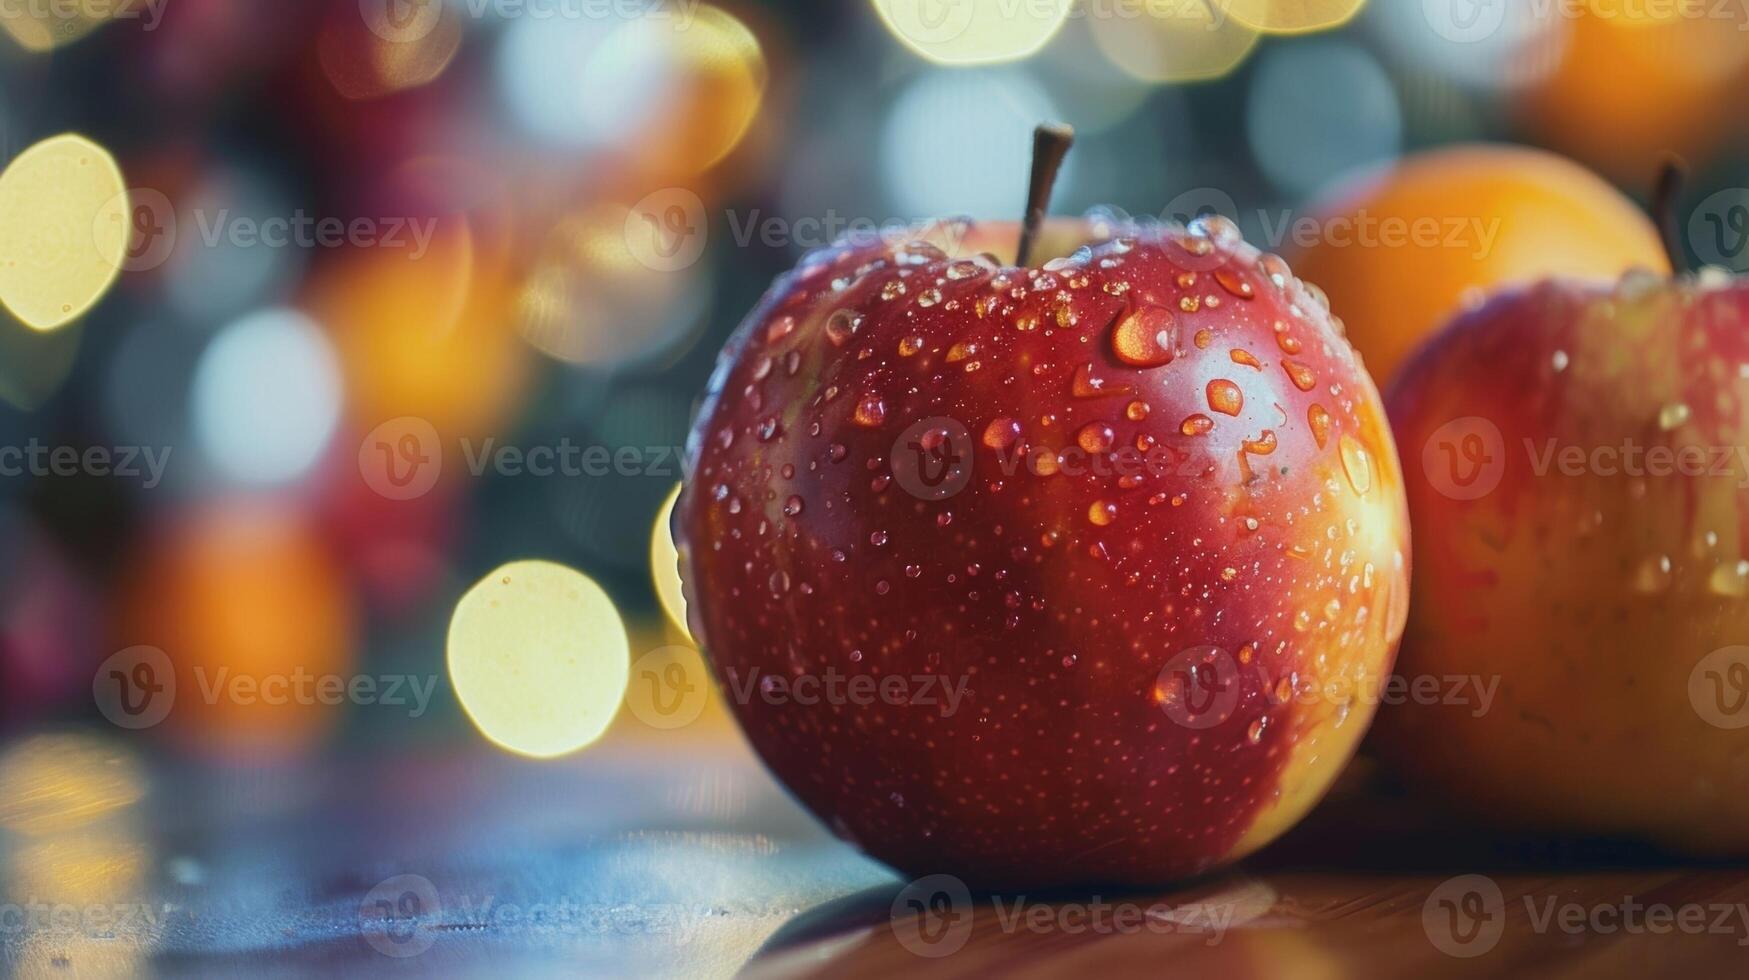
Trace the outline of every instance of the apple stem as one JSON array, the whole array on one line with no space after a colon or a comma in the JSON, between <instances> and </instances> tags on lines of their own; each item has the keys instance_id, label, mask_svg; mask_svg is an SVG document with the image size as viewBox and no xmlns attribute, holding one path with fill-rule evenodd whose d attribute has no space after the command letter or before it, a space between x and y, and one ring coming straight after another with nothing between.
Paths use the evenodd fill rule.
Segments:
<instances>
[{"instance_id":1,"label":"apple stem","mask_svg":"<svg viewBox=\"0 0 1749 980\"><path fill-rule=\"evenodd\" d=\"M1665 161L1659 173L1652 195L1652 215L1658 228L1664 250L1673 272L1679 275L1689 270L1687 259L1680 240L1676 210L1677 199L1687 179L1687 165L1679 158L1671 154Z\"/></svg>"},{"instance_id":2,"label":"apple stem","mask_svg":"<svg viewBox=\"0 0 1749 980\"><path fill-rule=\"evenodd\" d=\"M1050 198L1062 164L1073 142L1074 132L1069 125L1058 123L1045 123L1037 126L1034 131L1031 172L1025 213L1016 259L1017 266L1027 266L1050 202Z\"/></svg>"}]
</instances>

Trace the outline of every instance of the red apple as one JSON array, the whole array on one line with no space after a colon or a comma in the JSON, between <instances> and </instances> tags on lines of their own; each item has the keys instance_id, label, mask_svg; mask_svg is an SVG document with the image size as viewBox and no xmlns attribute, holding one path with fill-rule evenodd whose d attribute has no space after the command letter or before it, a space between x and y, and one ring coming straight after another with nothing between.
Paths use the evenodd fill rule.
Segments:
<instances>
[{"instance_id":1,"label":"red apple","mask_svg":"<svg viewBox=\"0 0 1749 980\"><path fill-rule=\"evenodd\" d=\"M1320 299L1278 260L1244 244L1232 223L1216 218L1191 226L1117 226L1100 220L1052 223L1043 238L1043 267L1006 266L992 254L1016 256L1016 225L937 224L910 242L860 236L811 256L777 283L728 344L691 437L689 480L676 512L691 624L746 735L773 772L819 817L874 857L908 873L951 873L982 887L1161 882L1236 859L1286 830L1321 796L1364 732L1406 614L1408 533L1399 469L1376 391Z\"/></svg>"},{"instance_id":2,"label":"red apple","mask_svg":"<svg viewBox=\"0 0 1749 980\"><path fill-rule=\"evenodd\" d=\"M1554 281L1502 294L1453 323L1411 361L1390 392L1391 415L1408 468L1408 497L1416 531L1415 594L1400 668L1407 676L1472 677L1497 688L1489 706L1469 699L1406 704L1386 710L1375 742L1408 776L1497 821L1555 832L1636 836L1679 849L1743 856L1749 850L1749 677L1749 569L1749 285L1715 271L1674 281L1642 271L1615 284Z\"/></svg>"}]
</instances>

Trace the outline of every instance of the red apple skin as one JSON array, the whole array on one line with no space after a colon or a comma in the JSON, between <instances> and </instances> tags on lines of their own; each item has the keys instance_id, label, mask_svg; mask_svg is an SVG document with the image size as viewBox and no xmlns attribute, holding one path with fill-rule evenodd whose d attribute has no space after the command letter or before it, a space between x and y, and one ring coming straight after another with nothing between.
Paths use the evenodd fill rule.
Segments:
<instances>
[{"instance_id":1,"label":"red apple skin","mask_svg":"<svg viewBox=\"0 0 1749 980\"><path fill-rule=\"evenodd\" d=\"M1366 729L1406 615L1408 528L1399 467L1376 390L1315 292L1217 218L1195 228L1054 224L1045 254L1076 256L1030 269L1003 267L979 250L1013 255L1016 226L938 226L913 245L856 239L813 255L779 281L727 345L690 439L688 484L675 513L691 625L747 738L785 785L841 836L907 874L948 873L984 888L1158 883L1232 861L1285 831L1322 795ZM768 690L769 676L904 678L905 690L859 704L847 691L804 705ZM937 500L907 491L904 462L913 444L949 446L969 470L962 490ZM1060 463L1005 468L996 449L1003 433ZM1149 337L1165 341L1173 357L1146 356ZM1111 451L1146 446L1117 470ZM954 711L941 684L965 690Z\"/></svg>"},{"instance_id":2,"label":"red apple skin","mask_svg":"<svg viewBox=\"0 0 1749 980\"><path fill-rule=\"evenodd\" d=\"M1408 494L1416 535L1414 596L1399 669L1404 676L1476 677L1499 686L1491 703L1407 703L1385 709L1371 743L1408 778L1498 823L1557 833L1639 837L1679 850L1742 856L1749 845L1749 711L1735 717L1709 700L1723 693L1728 709L1742 692L1707 688L1731 677L1728 653L1711 679L1703 659L1749 638L1749 502L1742 448L1749 440L1749 285L1715 275L1673 281L1639 272L1614 285L1555 280L1501 295L1453 322L1414 358L1391 388L1388 404L1407 470ZM1702 473L1627 473L1624 454L1593 455L1631 440L1636 446L1730 450L1727 472L1710 472L1719 457L1709 453ZM1584 460L1570 467L1549 454L1550 447Z\"/></svg>"}]
</instances>

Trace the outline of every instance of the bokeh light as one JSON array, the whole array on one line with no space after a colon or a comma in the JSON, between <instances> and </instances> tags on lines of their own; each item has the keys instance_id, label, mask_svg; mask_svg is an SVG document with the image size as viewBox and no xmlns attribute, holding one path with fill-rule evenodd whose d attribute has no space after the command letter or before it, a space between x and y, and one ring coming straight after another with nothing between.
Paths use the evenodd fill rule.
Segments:
<instances>
[{"instance_id":1,"label":"bokeh light","mask_svg":"<svg viewBox=\"0 0 1749 980\"><path fill-rule=\"evenodd\" d=\"M1176 82L1217 78L1230 72L1248 56L1257 43L1258 30L1234 18L1222 17L1213 7L1186 2L1132 17L1095 17L1090 20L1094 38L1105 55L1120 68L1139 79L1154 82Z\"/></svg>"},{"instance_id":2,"label":"bokeh light","mask_svg":"<svg viewBox=\"0 0 1749 980\"><path fill-rule=\"evenodd\" d=\"M521 18L508 25L498 45L496 65L500 95L520 123L537 136L557 144L588 149L617 148L661 173L692 174L708 168L728 154L745 134L760 107L767 82L767 68L759 42L745 25L720 8L700 6L684 29L671 19L647 15L628 18Z\"/></svg>"},{"instance_id":3,"label":"bokeh light","mask_svg":"<svg viewBox=\"0 0 1749 980\"><path fill-rule=\"evenodd\" d=\"M657 596L670 622L691 640L687 617L687 607L682 580L679 571L679 557L672 531L671 523L673 512L684 487L677 485L664 501L652 528L650 551L651 571Z\"/></svg>"},{"instance_id":4,"label":"bokeh light","mask_svg":"<svg viewBox=\"0 0 1749 980\"><path fill-rule=\"evenodd\" d=\"M279 704L232 696L232 680L258 685L266 678L350 676L354 668L355 603L333 551L308 516L264 501L207 504L196 511L177 515L143 538L141 550L125 573L117 618L116 649L144 644L162 650L176 670L176 694L163 728L187 749L228 762L284 761L305 753L334 728L341 710L336 704L292 699Z\"/></svg>"},{"instance_id":5,"label":"bokeh light","mask_svg":"<svg viewBox=\"0 0 1749 980\"><path fill-rule=\"evenodd\" d=\"M624 205L602 204L560 220L547 237L517 301L518 331L532 346L557 359L582 366L619 367L650 361L696 338L703 321L711 285L708 256L673 253L678 261L691 261L682 268L670 268L636 236L643 234L638 215ZM703 235L704 214L684 212L679 219L690 234ZM654 220L662 219L666 206L657 205L650 211Z\"/></svg>"},{"instance_id":6,"label":"bokeh light","mask_svg":"<svg viewBox=\"0 0 1749 980\"><path fill-rule=\"evenodd\" d=\"M609 726L625 694L629 672L629 643L625 627L611 599L592 579L563 565L542 561L520 561L505 565L483 578L457 602L448 636L448 674L459 701L483 736L507 750L537 758L552 758L576 751L595 741Z\"/></svg>"},{"instance_id":7,"label":"bokeh light","mask_svg":"<svg viewBox=\"0 0 1749 980\"><path fill-rule=\"evenodd\" d=\"M99 301L118 277L131 226L126 186L118 165L106 150L82 136L67 134L47 139L22 152L0 175L0 303L24 324L37 331L52 331L78 318Z\"/></svg>"},{"instance_id":8,"label":"bokeh light","mask_svg":"<svg viewBox=\"0 0 1749 980\"><path fill-rule=\"evenodd\" d=\"M527 368L527 354L515 331L510 275L493 243L476 237L467 218L456 214L437 221L427 246L352 248L316 278L308 302L317 319L328 327L345 373L348 416L363 433L387 421L406 416L423 418L443 434L482 434L495 430L516 403Z\"/></svg>"},{"instance_id":9,"label":"bokeh light","mask_svg":"<svg viewBox=\"0 0 1749 980\"><path fill-rule=\"evenodd\" d=\"M46 52L79 40L101 27L112 18L130 9L144 6L146 0L107 0L103 2L18 3L0 5L0 28L25 50L35 52Z\"/></svg>"},{"instance_id":10,"label":"bokeh light","mask_svg":"<svg viewBox=\"0 0 1749 980\"><path fill-rule=\"evenodd\" d=\"M1037 52L1062 26L1074 6L1074 0L1040 0L1028 3L1013 3L1008 0L966 0L947 4L900 0L871 0L872 5L893 36L915 53L931 61L948 65L975 65L1017 60Z\"/></svg>"},{"instance_id":11,"label":"bokeh light","mask_svg":"<svg viewBox=\"0 0 1749 980\"><path fill-rule=\"evenodd\" d=\"M340 416L342 391L334 357L323 331L305 315L286 308L255 313L228 326L217 335L202 356L193 381L192 424L205 457L229 478L248 483L271 484L294 480L313 466L332 437Z\"/></svg>"},{"instance_id":12,"label":"bokeh light","mask_svg":"<svg viewBox=\"0 0 1749 980\"><path fill-rule=\"evenodd\" d=\"M1224 14L1252 28L1269 33L1301 33L1325 30L1339 26L1354 18L1366 4L1366 0L1208 0L1221 8Z\"/></svg>"},{"instance_id":13,"label":"bokeh light","mask_svg":"<svg viewBox=\"0 0 1749 980\"><path fill-rule=\"evenodd\" d=\"M1248 101L1247 128L1252 149L1262 170L1278 187L1297 195L1309 194L1345 172L1396 157L1403 146L1401 110L1389 77L1369 53L1345 42L1320 40L1270 48L1260 59Z\"/></svg>"},{"instance_id":14,"label":"bokeh light","mask_svg":"<svg viewBox=\"0 0 1749 980\"><path fill-rule=\"evenodd\" d=\"M900 217L963 215L975 218L1019 220L1030 168L1031 130L1039 121L1059 118L1058 109L1049 94L1031 76L1016 68L969 72L938 70L920 75L901 92L885 118L880 149L883 184ZM1060 186L1073 185L1078 164L1072 154L1061 171Z\"/></svg>"},{"instance_id":15,"label":"bokeh light","mask_svg":"<svg viewBox=\"0 0 1749 980\"><path fill-rule=\"evenodd\" d=\"M1366 20L1381 45L1405 71L1430 74L1479 91L1508 92L1542 80L1558 65L1571 28L1568 18L1544 16L1538 4L1499 4L1499 24L1469 17L1470 0L1438 0L1428 3L1376 3L1367 8Z\"/></svg>"}]
</instances>

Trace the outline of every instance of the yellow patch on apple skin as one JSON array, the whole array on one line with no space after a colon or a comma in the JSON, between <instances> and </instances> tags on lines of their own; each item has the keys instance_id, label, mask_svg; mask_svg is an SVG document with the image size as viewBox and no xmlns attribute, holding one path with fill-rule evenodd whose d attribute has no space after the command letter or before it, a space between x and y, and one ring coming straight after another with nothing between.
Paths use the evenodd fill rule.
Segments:
<instances>
[{"instance_id":1,"label":"yellow patch on apple skin","mask_svg":"<svg viewBox=\"0 0 1749 980\"><path fill-rule=\"evenodd\" d=\"M100 146L77 134L64 134L41 141L23 152L0 175L0 304L27 327L38 332L51 332L82 316L104 296L120 273L131 231L131 210L123 176L113 157Z\"/></svg>"}]
</instances>

